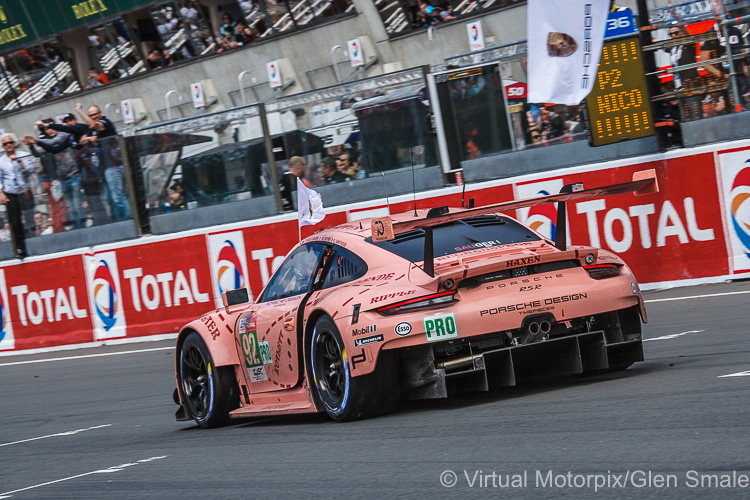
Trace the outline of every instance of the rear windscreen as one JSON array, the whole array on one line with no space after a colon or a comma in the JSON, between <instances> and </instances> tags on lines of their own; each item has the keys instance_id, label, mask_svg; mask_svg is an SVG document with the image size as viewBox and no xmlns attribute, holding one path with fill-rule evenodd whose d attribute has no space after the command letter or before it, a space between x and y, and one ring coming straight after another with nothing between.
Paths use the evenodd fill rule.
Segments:
<instances>
[{"instance_id":1,"label":"rear windscreen","mask_svg":"<svg viewBox=\"0 0 750 500\"><path fill-rule=\"evenodd\" d=\"M438 257L486 247L491 247L515 243L540 240L539 236L514 220L502 216L484 215L465 219L433 228L434 257ZM366 239L367 242L389 251L409 261L416 262L424 260L424 229L420 229L397 235L394 240L382 242L373 242L371 237Z\"/></svg>"}]
</instances>

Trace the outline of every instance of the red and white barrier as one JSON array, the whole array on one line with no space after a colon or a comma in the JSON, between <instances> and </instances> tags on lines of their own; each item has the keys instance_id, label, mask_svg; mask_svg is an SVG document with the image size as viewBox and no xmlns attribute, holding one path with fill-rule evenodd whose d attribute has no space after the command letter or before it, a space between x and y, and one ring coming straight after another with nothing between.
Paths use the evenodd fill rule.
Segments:
<instances>
[{"instance_id":1,"label":"red and white barrier","mask_svg":"<svg viewBox=\"0 0 750 500\"><path fill-rule=\"evenodd\" d=\"M220 291L248 285L254 298L298 237L296 213L264 219L106 245L63 253L0 263L0 354L4 352L176 334L183 324L220 304ZM645 288L750 276L750 139L544 173L467 185L465 197L474 197L476 206L559 191L563 184L582 181L587 188L632 180L633 172L655 168L661 192L637 197L630 194L568 204L568 227L570 244L592 244L621 254ZM362 218L413 210L412 195L395 198L388 208L384 199L327 209L328 215L320 226L303 227L303 238L319 229ZM523 209L512 215L548 236L553 232L557 207L550 205ZM460 206L462 186L417 194L417 207Z\"/></svg>"}]
</instances>

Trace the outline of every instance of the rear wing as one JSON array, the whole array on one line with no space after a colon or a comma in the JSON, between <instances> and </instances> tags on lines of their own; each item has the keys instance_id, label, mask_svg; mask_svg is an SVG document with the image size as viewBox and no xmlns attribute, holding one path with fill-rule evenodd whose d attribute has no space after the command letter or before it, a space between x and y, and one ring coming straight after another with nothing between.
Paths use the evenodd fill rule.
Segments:
<instances>
[{"instance_id":1,"label":"rear wing","mask_svg":"<svg viewBox=\"0 0 750 500\"><path fill-rule=\"evenodd\" d=\"M393 225L393 231L394 235L400 234L418 229L425 229L424 271L433 278L434 273L433 228L445 224L470 217L536 206L548 203L558 203L557 218L557 226L555 246L561 250L565 250L567 245L566 210L566 202L602 197L619 194L633 193L639 195L659 192L655 170L638 171L632 176L634 181L588 189L584 189L582 183L565 184L559 194L528 198L523 200L510 201L476 208L471 208L458 212L430 217L430 213L426 218L402 222Z\"/></svg>"}]
</instances>

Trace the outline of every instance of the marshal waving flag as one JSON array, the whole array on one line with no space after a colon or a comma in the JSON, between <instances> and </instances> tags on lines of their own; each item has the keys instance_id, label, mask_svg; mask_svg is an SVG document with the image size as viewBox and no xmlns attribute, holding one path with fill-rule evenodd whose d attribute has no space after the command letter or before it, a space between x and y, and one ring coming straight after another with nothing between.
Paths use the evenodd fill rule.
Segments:
<instances>
[{"instance_id":1,"label":"marshal waving flag","mask_svg":"<svg viewBox=\"0 0 750 500\"><path fill-rule=\"evenodd\" d=\"M527 0L528 90L528 103L556 103L570 105L577 105L592 91L602 50L610 0Z\"/></svg>"},{"instance_id":2,"label":"marshal waving flag","mask_svg":"<svg viewBox=\"0 0 750 500\"><path fill-rule=\"evenodd\" d=\"M324 208L320 194L313 190L306 187L300 178L297 178L297 194L299 227L306 225L315 225L325 218Z\"/></svg>"}]
</instances>

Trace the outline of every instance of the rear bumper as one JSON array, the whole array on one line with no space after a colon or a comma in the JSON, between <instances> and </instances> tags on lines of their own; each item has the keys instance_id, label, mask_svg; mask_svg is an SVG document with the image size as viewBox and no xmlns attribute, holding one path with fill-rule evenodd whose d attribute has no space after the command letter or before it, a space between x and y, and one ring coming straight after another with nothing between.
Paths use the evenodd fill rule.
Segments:
<instances>
[{"instance_id":1,"label":"rear bumper","mask_svg":"<svg viewBox=\"0 0 750 500\"><path fill-rule=\"evenodd\" d=\"M473 391L486 391L492 388L514 386L521 381L620 370L644 359L641 339L612 343L608 343L604 331L594 331L535 343L486 351L464 360L460 367L434 368L434 373L427 375L422 371L421 380L413 378L408 397L414 399L443 398L454 392Z\"/></svg>"}]
</instances>

